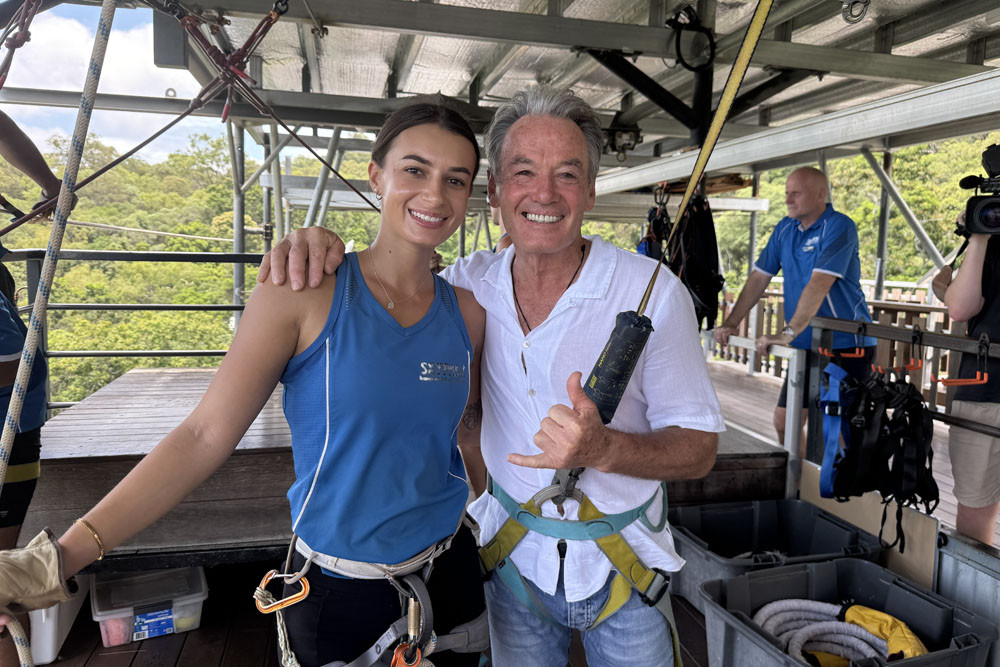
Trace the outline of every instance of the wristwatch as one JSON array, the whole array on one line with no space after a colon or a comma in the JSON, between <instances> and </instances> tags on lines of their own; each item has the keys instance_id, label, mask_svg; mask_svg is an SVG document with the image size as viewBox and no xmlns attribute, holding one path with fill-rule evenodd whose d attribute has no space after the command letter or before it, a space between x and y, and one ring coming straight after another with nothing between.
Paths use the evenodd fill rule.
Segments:
<instances>
[{"instance_id":1,"label":"wristwatch","mask_svg":"<svg viewBox=\"0 0 1000 667\"><path fill-rule=\"evenodd\" d=\"M794 339L796 335L795 330L789 326L785 326L779 334L787 336Z\"/></svg>"}]
</instances>

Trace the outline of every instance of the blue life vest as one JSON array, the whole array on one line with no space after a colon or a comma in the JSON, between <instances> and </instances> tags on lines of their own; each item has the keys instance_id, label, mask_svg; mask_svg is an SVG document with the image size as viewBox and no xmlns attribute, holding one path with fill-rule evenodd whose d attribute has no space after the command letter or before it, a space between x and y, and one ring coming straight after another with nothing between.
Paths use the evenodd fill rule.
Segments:
<instances>
[{"instance_id":1,"label":"blue life vest","mask_svg":"<svg viewBox=\"0 0 1000 667\"><path fill-rule=\"evenodd\" d=\"M284 412L291 430L296 480L289 491L293 529L313 550L333 556L366 562L399 563L454 532L464 511L468 492L463 464L457 446L457 428L468 399L472 348L453 288L435 275L435 299L425 316L413 326L402 328L373 296L364 282L355 253L350 253L339 269L330 314L321 334L307 349L289 361L282 377Z\"/></svg>"}]
</instances>

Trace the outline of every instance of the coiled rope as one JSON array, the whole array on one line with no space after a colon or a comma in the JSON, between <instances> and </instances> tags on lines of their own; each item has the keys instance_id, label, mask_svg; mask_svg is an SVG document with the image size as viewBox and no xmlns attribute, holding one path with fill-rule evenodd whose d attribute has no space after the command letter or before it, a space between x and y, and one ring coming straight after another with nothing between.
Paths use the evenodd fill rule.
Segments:
<instances>
[{"instance_id":1,"label":"coiled rope","mask_svg":"<svg viewBox=\"0 0 1000 667\"><path fill-rule=\"evenodd\" d=\"M73 194L87 136L115 10L115 0L103 0L101 12L72 140L41 273L41 277L15 382L0 441L0 490L3 485L15 435L36 354L41 324L44 320L58 257L72 204ZM22 667L34 667L28 637L9 609L3 608L0 613L11 615L10 629Z\"/></svg>"}]
</instances>

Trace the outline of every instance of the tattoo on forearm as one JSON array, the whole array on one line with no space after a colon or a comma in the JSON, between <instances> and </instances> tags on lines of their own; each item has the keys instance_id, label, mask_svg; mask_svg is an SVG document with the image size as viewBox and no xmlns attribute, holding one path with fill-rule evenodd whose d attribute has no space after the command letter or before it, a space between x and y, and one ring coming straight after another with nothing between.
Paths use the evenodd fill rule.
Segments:
<instances>
[{"instance_id":1,"label":"tattoo on forearm","mask_svg":"<svg viewBox=\"0 0 1000 667\"><path fill-rule=\"evenodd\" d=\"M463 427L469 430L475 430L480 427L482 420L482 403L480 399L475 402L467 406L462 416L462 423Z\"/></svg>"}]
</instances>

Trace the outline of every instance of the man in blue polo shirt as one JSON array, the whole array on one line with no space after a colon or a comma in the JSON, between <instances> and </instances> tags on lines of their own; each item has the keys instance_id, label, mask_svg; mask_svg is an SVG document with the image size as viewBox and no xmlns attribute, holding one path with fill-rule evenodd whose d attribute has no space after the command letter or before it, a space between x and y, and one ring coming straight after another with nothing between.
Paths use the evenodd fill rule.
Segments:
<instances>
[{"instance_id":1,"label":"man in blue polo shirt","mask_svg":"<svg viewBox=\"0 0 1000 667\"><path fill-rule=\"evenodd\" d=\"M759 337L754 344L758 353L764 355L770 345L779 344L810 350L813 335L808 323L814 315L866 321L872 321L860 284L859 242L855 223L847 216L837 212L826 201L828 185L824 173L809 166L792 171L786 182L786 204L789 214L779 222L758 259L731 313L715 331L715 339L724 345L754 304L760 299L774 275L781 271L784 278L784 312L793 314L779 334ZM832 341L837 363L853 376L863 379L868 371L876 342L872 337L859 338L851 334L836 331ZM774 414L774 425L783 443L787 392L787 377ZM853 352L860 347L864 351L860 357L842 357L843 352ZM803 392L803 424L806 418L807 395ZM805 380L808 387L808 365Z\"/></svg>"}]
</instances>

